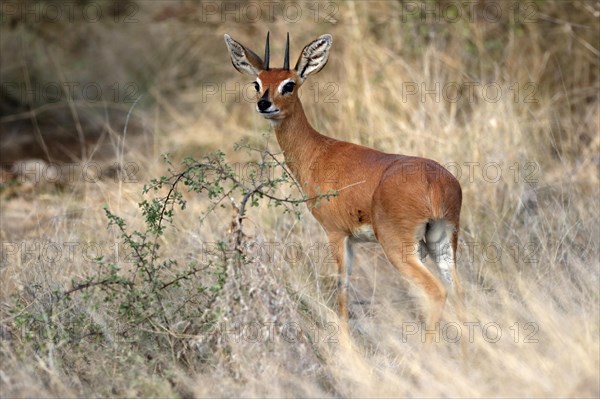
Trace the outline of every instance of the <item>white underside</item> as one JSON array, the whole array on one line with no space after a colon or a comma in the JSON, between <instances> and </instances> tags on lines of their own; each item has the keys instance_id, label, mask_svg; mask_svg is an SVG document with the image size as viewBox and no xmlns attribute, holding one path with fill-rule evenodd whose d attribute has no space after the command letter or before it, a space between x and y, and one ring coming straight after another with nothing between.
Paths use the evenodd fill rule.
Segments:
<instances>
[{"instance_id":1,"label":"white underside","mask_svg":"<svg viewBox=\"0 0 600 399\"><path fill-rule=\"evenodd\" d=\"M353 232L352 240L360 242L377 242L372 225L368 224L362 225Z\"/></svg>"}]
</instances>

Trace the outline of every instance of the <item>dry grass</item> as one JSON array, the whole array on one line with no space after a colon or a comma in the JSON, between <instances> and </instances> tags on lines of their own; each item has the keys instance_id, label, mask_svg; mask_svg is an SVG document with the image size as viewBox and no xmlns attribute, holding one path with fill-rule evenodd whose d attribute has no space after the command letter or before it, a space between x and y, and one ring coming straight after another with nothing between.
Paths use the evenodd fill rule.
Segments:
<instances>
[{"instance_id":1,"label":"dry grass","mask_svg":"<svg viewBox=\"0 0 600 399\"><path fill-rule=\"evenodd\" d=\"M65 36L65 23L2 22L2 82L22 82L24 67L37 82L95 81L108 91L114 82L134 82L143 96L132 112L126 138L123 132L130 101L61 101L52 108L26 100L27 107L10 110L4 98L2 157L10 156L17 132L36 133L28 110L32 109L53 161L99 163L104 179L87 182L77 173L58 187L42 176L40 185L21 178L3 183L0 236L2 240L0 332L0 388L3 397L46 396L158 396L181 397L221 396L500 397L596 397L600 396L599 243L599 156L600 146L598 5L591 2L538 2L533 19L515 23L504 2L502 19L486 21L477 7L475 21L424 21L392 2L339 2L334 21L315 21L307 3L298 3L305 17L293 24L281 17L270 23L226 22L204 17L201 6L190 2L139 3L134 24L74 22ZM88 251L95 242L106 257L120 238L114 229L108 229L103 204L136 228L144 227L139 205L143 183L166 172L158 156L170 151L177 160L186 155L199 157L220 147L234 163L248 161L245 152L233 152L232 143L244 139L263 146L268 124L254 113L252 102L222 96L224 89L247 81L231 67L221 34L226 33L256 49L261 48L266 29L271 30L274 60L282 54L284 33L290 30L294 55L307 40L329 31L335 38L329 65L303 88L302 99L309 118L320 132L387 151L430 157L459 171L464 194L459 270L466 289L468 325L461 325L462 339L468 339L468 359L461 358L459 345L451 342L457 321L451 306L446 311L440 343L424 350L420 333L409 334L418 324L420 309L411 289L391 267L377 246L361 247L351 281L351 338L345 337L337 328L333 267L327 255L325 234L305 209L301 221L264 206L251 209L244 226L248 241L276 243L272 256L257 256L226 283L215 305L220 312L208 331L186 311L174 316L172 325L160 325L138 342L127 342L113 330L118 320L111 307L75 297L69 307L53 307L52 291L70 288L71 279L89 274L97 267ZM187 194L188 205L161 240L161 255L181 262L204 258L203 248L226 237L232 210L219 210L199 225L199 216L209 205L203 196ZM99 336L69 339L45 339L80 314L103 331ZM465 90L457 103L421 94L422 84L453 96L451 82L479 82L471 99ZM131 163L135 179L114 179L113 162ZM495 103L480 88L488 83L503 89ZM35 326L18 324L24 313L39 317ZM52 262L49 244L62 247L62 257ZM260 339L252 340L252 325L263 325ZM196 277L198 287L213 282L208 275ZM64 243L77 243L71 258ZM192 334L182 327L188 323L200 328ZM271 149L277 148L273 134L266 135ZM45 158L41 151L19 157ZM4 55L9 51L17 55L11 62ZM438 2L440 8L458 2ZM215 83L217 95L208 94Z\"/></svg>"}]
</instances>

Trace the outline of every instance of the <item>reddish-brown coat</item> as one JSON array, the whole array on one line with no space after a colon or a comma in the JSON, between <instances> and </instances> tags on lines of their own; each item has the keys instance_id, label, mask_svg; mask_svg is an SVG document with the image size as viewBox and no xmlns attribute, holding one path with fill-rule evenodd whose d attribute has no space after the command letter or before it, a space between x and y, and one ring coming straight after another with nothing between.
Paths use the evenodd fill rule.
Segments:
<instances>
[{"instance_id":1,"label":"reddish-brown coat","mask_svg":"<svg viewBox=\"0 0 600 399\"><path fill-rule=\"evenodd\" d=\"M297 78L295 72L275 69L259 73L259 78L263 85L263 94L268 88L273 104L286 113L284 118L275 127L276 137L288 163L308 197L336 190L339 195L328 200L321 200L318 207L310 207L313 214L327 232L350 235L363 224L372 224L377 236L377 223L383 223L382 217L388 218L387 222L415 229L414 223L424 223L429 219L446 219L458 226L461 203L461 188L457 180L444 168L435 161L423 158L384 153L370 148L324 136L312 128L306 117L296 91L291 95L283 96L277 93L277 88L284 79ZM380 220L374 221L374 214L380 215Z\"/></svg>"}]
</instances>

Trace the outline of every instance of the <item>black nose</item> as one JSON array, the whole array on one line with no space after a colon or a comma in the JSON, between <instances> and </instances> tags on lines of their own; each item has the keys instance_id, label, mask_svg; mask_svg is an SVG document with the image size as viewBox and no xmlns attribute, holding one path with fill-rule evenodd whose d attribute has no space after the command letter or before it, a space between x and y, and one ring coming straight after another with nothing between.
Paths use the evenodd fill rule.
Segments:
<instances>
[{"instance_id":1,"label":"black nose","mask_svg":"<svg viewBox=\"0 0 600 399\"><path fill-rule=\"evenodd\" d=\"M260 111L264 112L265 111L271 106L271 102L265 99L260 99L257 104L258 107Z\"/></svg>"}]
</instances>

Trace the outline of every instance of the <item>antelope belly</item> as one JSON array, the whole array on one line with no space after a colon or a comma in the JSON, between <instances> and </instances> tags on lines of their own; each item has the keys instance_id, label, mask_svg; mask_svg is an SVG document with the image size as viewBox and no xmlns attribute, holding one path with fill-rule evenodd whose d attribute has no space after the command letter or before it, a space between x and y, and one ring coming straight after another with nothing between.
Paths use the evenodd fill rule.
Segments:
<instances>
[{"instance_id":1,"label":"antelope belly","mask_svg":"<svg viewBox=\"0 0 600 399\"><path fill-rule=\"evenodd\" d=\"M374 233L372 225L368 224L364 224L355 229L352 233L355 240L360 241L371 242L375 242L377 241Z\"/></svg>"}]
</instances>

